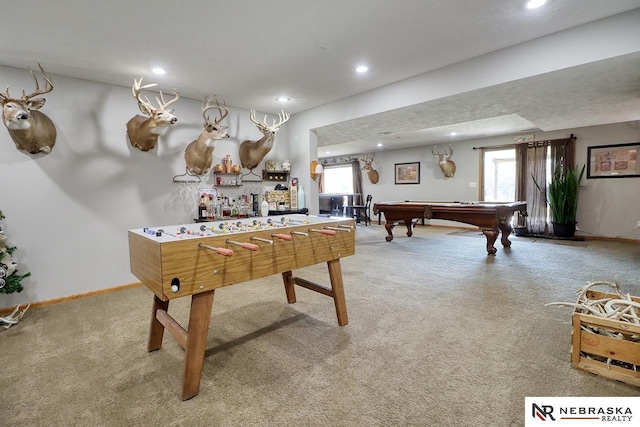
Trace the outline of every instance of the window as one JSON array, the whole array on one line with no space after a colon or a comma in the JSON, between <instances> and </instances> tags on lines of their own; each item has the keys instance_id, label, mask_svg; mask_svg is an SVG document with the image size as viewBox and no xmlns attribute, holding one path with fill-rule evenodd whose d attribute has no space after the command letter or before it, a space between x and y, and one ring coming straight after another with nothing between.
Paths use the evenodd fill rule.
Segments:
<instances>
[{"instance_id":1,"label":"window","mask_svg":"<svg viewBox=\"0 0 640 427\"><path fill-rule=\"evenodd\" d=\"M323 191L326 193L345 193L350 194L354 192L353 185L353 173L351 165L346 165L342 166L325 166L324 171L324 187Z\"/></svg>"},{"instance_id":2,"label":"window","mask_svg":"<svg viewBox=\"0 0 640 427\"><path fill-rule=\"evenodd\" d=\"M483 158L483 201L492 202L508 202L515 201L516 181L516 167L515 148L499 149L493 150L489 148L485 148Z\"/></svg>"}]
</instances>

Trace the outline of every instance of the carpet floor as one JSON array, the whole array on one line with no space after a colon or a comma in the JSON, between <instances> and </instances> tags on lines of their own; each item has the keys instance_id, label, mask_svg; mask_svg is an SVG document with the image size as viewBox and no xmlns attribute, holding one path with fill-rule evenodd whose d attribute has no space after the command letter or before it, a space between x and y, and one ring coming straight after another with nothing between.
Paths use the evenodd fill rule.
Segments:
<instances>
[{"instance_id":1,"label":"carpet floor","mask_svg":"<svg viewBox=\"0 0 640 427\"><path fill-rule=\"evenodd\" d=\"M410 239L398 227L395 240L386 243L383 225L357 226L356 255L341 260L349 320L348 326L339 327L331 299L298 287L296 304L287 304L280 274L216 290L199 395L187 401L180 401L184 351L167 333L161 350L149 353L145 349L153 294L143 286L29 310L20 323L0 333L0 426L523 426L526 396L640 396L639 388L578 370L570 366L571 309L543 306L552 301L575 301L575 290L593 280L617 280L624 291L640 296L640 243L599 241L574 242L512 237L512 248L499 247L496 256L487 256L484 236L475 231L418 226ZM295 274L319 283L329 283L326 264L296 270ZM188 316L189 297L172 301L168 311L185 327Z\"/></svg>"}]
</instances>

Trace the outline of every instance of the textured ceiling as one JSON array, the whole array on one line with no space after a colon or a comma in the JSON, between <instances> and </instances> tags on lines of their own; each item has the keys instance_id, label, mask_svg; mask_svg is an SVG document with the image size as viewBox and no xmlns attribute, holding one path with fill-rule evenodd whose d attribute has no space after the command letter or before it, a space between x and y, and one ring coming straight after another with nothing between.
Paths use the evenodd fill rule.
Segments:
<instances>
[{"instance_id":1,"label":"textured ceiling","mask_svg":"<svg viewBox=\"0 0 640 427\"><path fill-rule=\"evenodd\" d=\"M218 0L111 0L103 2L80 0L23 0L2 3L3 36L0 40L0 65L23 68L42 63L49 73L129 87L134 77L144 77L145 83L156 81L165 92L177 88L184 97L199 99L208 94L215 94L230 106L276 113L281 107L274 98L284 93L293 99L284 109L293 114L504 48L640 7L640 0L549 0L547 7L532 11L524 9L525 0L397 0L269 0L222 1ZM473 123L502 125L515 119L511 129L525 126L524 120L541 129L552 129L555 122L578 123L584 115L577 111L567 118L542 111L492 108L487 98L497 105L500 95L516 98L505 89L499 89L494 93L470 93L413 108L415 118L425 116L425 128L449 126L456 121L467 124L469 130ZM549 87L542 88L534 79L526 87L552 94L568 85L581 90L580 82L595 78L589 70L577 81L570 75L551 80L540 77ZM329 129L320 129L322 144L342 144L345 151L358 152L354 144L349 150L344 143L361 139L368 126L359 121L347 130L351 140L336 138ZM356 75L352 70L361 61L371 66L368 75ZM415 133L418 129L391 117L399 130ZM150 73L150 67L158 65L167 68L167 75L157 76ZM526 95L524 87L508 88ZM394 140L403 139L403 135L393 135ZM597 102L591 108L602 110ZM376 117L375 123L388 123ZM566 98L567 105L578 105Z\"/></svg>"},{"instance_id":2,"label":"textured ceiling","mask_svg":"<svg viewBox=\"0 0 640 427\"><path fill-rule=\"evenodd\" d=\"M400 148L531 131L548 131L636 120L640 117L640 52L489 87L331 125L316 129L320 157L327 156L326 149L332 156L377 151L376 144L381 143L386 147ZM443 142L443 135L456 131L456 136Z\"/></svg>"}]
</instances>

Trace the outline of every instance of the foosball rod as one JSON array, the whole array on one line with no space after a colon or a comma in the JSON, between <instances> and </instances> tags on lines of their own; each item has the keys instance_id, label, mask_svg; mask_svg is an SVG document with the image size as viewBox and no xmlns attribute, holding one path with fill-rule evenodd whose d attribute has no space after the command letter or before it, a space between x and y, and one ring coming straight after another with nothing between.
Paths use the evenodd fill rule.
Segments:
<instances>
[{"instance_id":1,"label":"foosball rod","mask_svg":"<svg viewBox=\"0 0 640 427\"><path fill-rule=\"evenodd\" d=\"M198 247L199 247L211 250L221 255L226 256L232 256L233 254L233 250L225 248L218 247L214 247L200 243L198 243Z\"/></svg>"},{"instance_id":2,"label":"foosball rod","mask_svg":"<svg viewBox=\"0 0 640 427\"><path fill-rule=\"evenodd\" d=\"M250 240L254 240L267 243L269 244L273 244L274 243L273 240L266 239L258 237L253 236L249 236Z\"/></svg>"},{"instance_id":3,"label":"foosball rod","mask_svg":"<svg viewBox=\"0 0 640 427\"><path fill-rule=\"evenodd\" d=\"M228 239L225 242L225 243L234 245L242 247L244 249L253 251L257 251L259 248L257 245L250 243L233 241Z\"/></svg>"}]
</instances>

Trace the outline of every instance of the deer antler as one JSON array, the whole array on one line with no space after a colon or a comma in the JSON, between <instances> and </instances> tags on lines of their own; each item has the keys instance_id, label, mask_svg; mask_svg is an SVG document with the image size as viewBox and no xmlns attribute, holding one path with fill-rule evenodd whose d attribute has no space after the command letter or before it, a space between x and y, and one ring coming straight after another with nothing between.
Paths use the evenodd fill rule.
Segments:
<instances>
[{"instance_id":1,"label":"deer antler","mask_svg":"<svg viewBox=\"0 0 640 427\"><path fill-rule=\"evenodd\" d=\"M284 110L280 110L282 111L278 115L279 122L276 124L275 118L273 119L273 123L271 127L272 129L274 128L278 128L280 127L289 120L290 116L290 114L284 112Z\"/></svg>"},{"instance_id":2,"label":"deer antler","mask_svg":"<svg viewBox=\"0 0 640 427\"><path fill-rule=\"evenodd\" d=\"M171 100L167 102L164 101L163 95L162 91L159 92L160 98L156 97L157 102L158 101L160 109L162 110L166 110L167 106L168 107L179 100L180 96L177 90L175 88L174 91L175 97Z\"/></svg>"},{"instance_id":3,"label":"deer antler","mask_svg":"<svg viewBox=\"0 0 640 427\"><path fill-rule=\"evenodd\" d=\"M371 164L373 161L375 157L375 153L369 153L364 156L364 157L359 160L361 160L367 164Z\"/></svg>"},{"instance_id":4,"label":"deer antler","mask_svg":"<svg viewBox=\"0 0 640 427\"><path fill-rule=\"evenodd\" d=\"M142 108L139 109L146 114L155 108L153 106L147 97L145 97L144 101L141 97L141 92L146 89L156 86L158 85L154 83L141 86L142 76L139 80L135 79L132 87L132 95L136 98L138 102L140 107L144 106L148 111L146 111Z\"/></svg>"},{"instance_id":5,"label":"deer antler","mask_svg":"<svg viewBox=\"0 0 640 427\"><path fill-rule=\"evenodd\" d=\"M255 111L256 110L252 109L250 111L250 120L255 124L259 126L262 125L262 124L256 121L255 116ZM266 116L265 119L266 121Z\"/></svg>"},{"instance_id":6,"label":"deer antler","mask_svg":"<svg viewBox=\"0 0 640 427\"><path fill-rule=\"evenodd\" d=\"M0 93L0 97L3 101L7 101L12 98L11 97L9 93L9 87L8 85L6 89L4 92Z\"/></svg>"},{"instance_id":7,"label":"deer antler","mask_svg":"<svg viewBox=\"0 0 640 427\"><path fill-rule=\"evenodd\" d=\"M285 113L282 109L278 116L278 123L276 123L276 119L273 118L271 127L266 123L267 119L267 114L262 123L257 122L255 118L255 110L251 109L250 112L250 120L260 128L268 129L272 130L277 129L289 120L291 114Z\"/></svg>"},{"instance_id":8,"label":"deer antler","mask_svg":"<svg viewBox=\"0 0 640 427\"><path fill-rule=\"evenodd\" d=\"M216 105L210 104L210 96L207 95L203 100L202 105L202 113L205 123L211 123L209 116L205 114L208 110L212 108L217 107L220 114L219 118L214 120L214 124L219 124L223 120L224 120L229 113L229 109L226 106L226 104L223 100L223 106L221 107L216 99Z\"/></svg>"},{"instance_id":9,"label":"deer antler","mask_svg":"<svg viewBox=\"0 0 640 427\"><path fill-rule=\"evenodd\" d=\"M36 86L36 90L27 96L24 89L22 93L22 98L25 102L36 96L51 92L53 90L53 86L52 82L51 77L46 75L43 67L38 62L38 65L43 75L43 77L46 82L45 88L40 90L39 83L37 77L30 67L29 70L35 81ZM6 93L8 96L8 86Z\"/></svg>"},{"instance_id":10,"label":"deer antler","mask_svg":"<svg viewBox=\"0 0 640 427\"><path fill-rule=\"evenodd\" d=\"M450 143L450 150L448 153L445 149L445 153L435 152L435 149L439 146L435 145L433 148L432 146L432 154L437 157L442 157L444 156L446 158L450 157L453 153L453 147Z\"/></svg>"}]
</instances>

